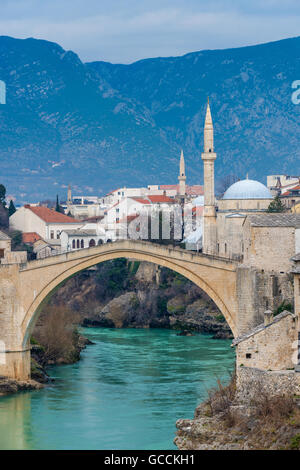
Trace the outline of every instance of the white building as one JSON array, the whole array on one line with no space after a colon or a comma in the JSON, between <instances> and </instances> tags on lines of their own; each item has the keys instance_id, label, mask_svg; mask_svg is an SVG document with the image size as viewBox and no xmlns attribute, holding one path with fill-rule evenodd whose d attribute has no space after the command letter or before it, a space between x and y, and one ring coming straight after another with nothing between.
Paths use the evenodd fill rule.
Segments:
<instances>
[{"instance_id":1,"label":"white building","mask_svg":"<svg viewBox=\"0 0 300 470\"><path fill-rule=\"evenodd\" d=\"M60 235L63 230L70 229L74 230L79 228L82 226L82 222L50 209L46 207L26 205L16 211L9 219L9 224L11 229L19 230L24 233L33 232L37 233L42 239L47 240L60 239Z\"/></svg>"}]
</instances>

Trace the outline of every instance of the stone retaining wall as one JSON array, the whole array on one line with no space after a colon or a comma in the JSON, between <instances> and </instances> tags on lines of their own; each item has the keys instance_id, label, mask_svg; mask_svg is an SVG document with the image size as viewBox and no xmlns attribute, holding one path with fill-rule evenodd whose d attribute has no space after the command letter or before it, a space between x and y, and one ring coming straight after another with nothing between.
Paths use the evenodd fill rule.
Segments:
<instances>
[{"instance_id":1,"label":"stone retaining wall","mask_svg":"<svg viewBox=\"0 0 300 470\"><path fill-rule=\"evenodd\" d=\"M248 402L258 394L266 392L270 395L300 395L300 373L297 373L293 370L271 371L265 371L260 369L248 367L238 367L237 372L237 393L238 401L244 402Z\"/></svg>"}]
</instances>

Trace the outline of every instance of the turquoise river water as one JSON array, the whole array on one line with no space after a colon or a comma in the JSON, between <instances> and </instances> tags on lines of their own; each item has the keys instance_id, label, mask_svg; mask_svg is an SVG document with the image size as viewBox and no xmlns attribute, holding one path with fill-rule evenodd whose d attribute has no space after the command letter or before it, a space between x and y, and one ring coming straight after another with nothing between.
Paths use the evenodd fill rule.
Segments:
<instances>
[{"instance_id":1,"label":"turquoise river water","mask_svg":"<svg viewBox=\"0 0 300 470\"><path fill-rule=\"evenodd\" d=\"M206 398L207 389L215 385L217 377L227 381L234 364L234 352L230 347L230 340L213 340L209 335L198 335L190 337L177 336L175 331L160 329L101 329L84 329L83 333L96 344L88 346L82 353L82 358L77 364L53 367L48 370L56 382L39 391L27 392L0 398L0 449L152 449L174 449L175 423L178 418L192 418L195 408L199 402Z\"/></svg>"}]
</instances>

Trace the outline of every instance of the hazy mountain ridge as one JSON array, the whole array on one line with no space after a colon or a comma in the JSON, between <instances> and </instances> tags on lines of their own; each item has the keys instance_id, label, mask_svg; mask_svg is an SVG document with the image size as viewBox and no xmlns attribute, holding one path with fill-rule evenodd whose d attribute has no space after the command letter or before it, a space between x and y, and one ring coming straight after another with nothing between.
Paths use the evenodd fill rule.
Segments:
<instances>
[{"instance_id":1,"label":"hazy mountain ridge","mask_svg":"<svg viewBox=\"0 0 300 470\"><path fill-rule=\"evenodd\" d=\"M243 178L248 171L250 177L262 179L267 174L281 172L300 173L300 107L291 103L292 82L300 78L300 37L262 45L235 49L196 52L180 57L148 59L128 65L117 65L101 62L83 64L75 53L63 50L58 44L33 39L21 40L0 36L0 79L7 83L7 105L0 105L0 150L3 180L9 191L25 201L65 193L63 186L70 182L84 193L101 193L122 185L137 185L151 183L171 183L177 180L179 152L181 147L185 150L188 182L193 183L202 182L202 166L201 157L206 97L210 96L216 134L215 143L218 155L216 170L218 176L234 172Z\"/></svg>"}]
</instances>

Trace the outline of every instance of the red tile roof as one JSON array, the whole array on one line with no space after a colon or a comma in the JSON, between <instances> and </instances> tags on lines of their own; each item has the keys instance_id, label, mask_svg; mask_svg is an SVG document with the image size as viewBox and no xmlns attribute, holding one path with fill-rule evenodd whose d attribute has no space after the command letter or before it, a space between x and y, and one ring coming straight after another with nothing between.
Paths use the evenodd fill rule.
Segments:
<instances>
[{"instance_id":1,"label":"red tile roof","mask_svg":"<svg viewBox=\"0 0 300 470\"><path fill-rule=\"evenodd\" d=\"M24 205L25 208L30 210L36 215L40 218L47 223L71 223L81 223L82 221L73 218L66 215L42 206L36 206Z\"/></svg>"},{"instance_id":2,"label":"red tile roof","mask_svg":"<svg viewBox=\"0 0 300 470\"><path fill-rule=\"evenodd\" d=\"M32 244L38 240L42 239L41 238L40 235L35 232L24 232L22 235L22 239L23 243L28 244Z\"/></svg>"},{"instance_id":3,"label":"red tile roof","mask_svg":"<svg viewBox=\"0 0 300 470\"><path fill-rule=\"evenodd\" d=\"M131 214L133 215L129 215L123 218L119 221L116 223L129 223L134 220L138 217L140 216L137 214Z\"/></svg>"},{"instance_id":4,"label":"red tile roof","mask_svg":"<svg viewBox=\"0 0 300 470\"><path fill-rule=\"evenodd\" d=\"M149 200L137 197L131 197L131 199L133 199L138 202L142 204L150 204L150 201Z\"/></svg>"},{"instance_id":5,"label":"red tile roof","mask_svg":"<svg viewBox=\"0 0 300 470\"><path fill-rule=\"evenodd\" d=\"M152 203L174 203L174 199L171 199L170 197L163 195L149 195L148 198Z\"/></svg>"}]
</instances>

